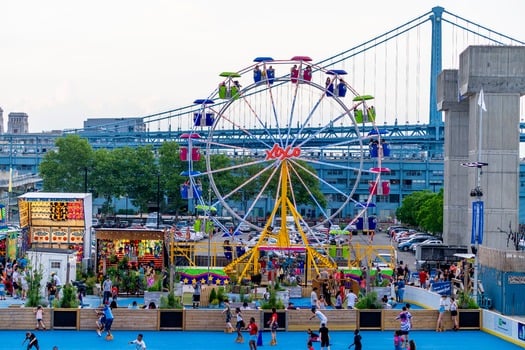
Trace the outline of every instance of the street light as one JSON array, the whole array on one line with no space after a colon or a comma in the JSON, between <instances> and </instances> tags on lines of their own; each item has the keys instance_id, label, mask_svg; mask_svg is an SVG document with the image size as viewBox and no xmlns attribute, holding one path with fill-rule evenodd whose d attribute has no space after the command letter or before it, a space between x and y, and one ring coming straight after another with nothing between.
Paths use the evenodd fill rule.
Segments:
<instances>
[{"instance_id":1,"label":"street light","mask_svg":"<svg viewBox=\"0 0 525 350\"><path fill-rule=\"evenodd\" d=\"M161 172L157 173L157 213L157 221L156 228L159 229L160 227L160 217L161 219L160 212L160 173Z\"/></svg>"}]
</instances>

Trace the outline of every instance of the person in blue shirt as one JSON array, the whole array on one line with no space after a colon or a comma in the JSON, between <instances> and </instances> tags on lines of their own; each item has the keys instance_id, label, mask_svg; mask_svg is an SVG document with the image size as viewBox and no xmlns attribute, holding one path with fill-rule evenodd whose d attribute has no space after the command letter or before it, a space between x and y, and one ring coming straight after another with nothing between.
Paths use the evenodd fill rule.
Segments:
<instances>
[{"instance_id":1,"label":"person in blue shirt","mask_svg":"<svg viewBox=\"0 0 525 350\"><path fill-rule=\"evenodd\" d=\"M105 338L109 340L112 339L111 328L114 318L112 311L109 305L105 304L103 310L105 321L104 325L105 327L104 329L107 333Z\"/></svg>"}]
</instances>

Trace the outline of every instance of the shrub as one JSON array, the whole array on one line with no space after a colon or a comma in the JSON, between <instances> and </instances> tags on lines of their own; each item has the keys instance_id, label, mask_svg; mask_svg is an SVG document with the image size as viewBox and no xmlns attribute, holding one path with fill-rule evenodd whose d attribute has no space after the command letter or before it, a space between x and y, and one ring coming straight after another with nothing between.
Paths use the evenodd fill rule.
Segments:
<instances>
[{"instance_id":1,"label":"shrub","mask_svg":"<svg viewBox=\"0 0 525 350\"><path fill-rule=\"evenodd\" d=\"M377 292L373 291L371 292L370 292L365 295L360 294L359 298L355 305L356 309L380 309L383 307L378 299Z\"/></svg>"}]
</instances>

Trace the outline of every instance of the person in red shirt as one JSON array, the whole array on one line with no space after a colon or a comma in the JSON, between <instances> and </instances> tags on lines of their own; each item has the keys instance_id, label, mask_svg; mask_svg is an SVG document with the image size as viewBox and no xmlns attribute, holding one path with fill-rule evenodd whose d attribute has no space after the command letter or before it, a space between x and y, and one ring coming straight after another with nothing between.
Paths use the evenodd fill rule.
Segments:
<instances>
[{"instance_id":1,"label":"person in red shirt","mask_svg":"<svg viewBox=\"0 0 525 350\"><path fill-rule=\"evenodd\" d=\"M427 286L428 274L423 268L419 273L419 280L421 288L426 288Z\"/></svg>"},{"instance_id":2,"label":"person in red shirt","mask_svg":"<svg viewBox=\"0 0 525 350\"><path fill-rule=\"evenodd\" d=\"M255 318L251 316L249 323L246 328L249 332L249 346L250 350L257 350L257 346L258 328L257 324L255 322Z\"/></svg>"},{"instance_id":3,"label":"person in red shirt","mask_svg":"<svg viewBox=\"0 0 525 350\"><path fill-rule=\"evenodd\" d=\"M278 315L276 311L276 308L272 308L272 314L270 319L268 322L269 326L271 330L271 340L270 345L272 345L272 346L277 344L276 335L277 330L278 326Z\"/></svg>"}]
</instances>

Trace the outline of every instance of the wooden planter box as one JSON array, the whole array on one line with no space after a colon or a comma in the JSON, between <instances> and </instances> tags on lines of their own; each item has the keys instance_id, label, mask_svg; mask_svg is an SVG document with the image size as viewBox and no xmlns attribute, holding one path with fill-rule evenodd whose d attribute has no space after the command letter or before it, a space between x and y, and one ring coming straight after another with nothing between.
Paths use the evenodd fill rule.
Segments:
<instances>
[{"instance_id":1,"label":"wooden planter box","mask_svg":"<svg viewBox=\"0 0 525 350\"><path fill-rule=\"evenodd\" d=\"M79 313L79 309L65 308L58 309L52 309L52 329L71 329L78 330L80 325Z\"/></svg>"},{"instance_id":2,"label":"wooden planter box","mask_svg":"<svg viewBox=\"0 0 525 350\"><path fill-rule=\"evenodd\" d=\"M20 330L18 329L29 330L34 329L36 325L36 321L34 312L34 308L30 307L24 307L16 306L18 307L0 308L0 329ZM51 321L51 317L52 311L48 308L44 309L43 320L47 328L50 329L52 325Z\"/></svg>"},{"instance_id":3,"label":"wooden planter box","mask_svg":"<svg viewBox=\"0 0 525 350\"><path fill-rule=\"evenodd\" d=\"M159 312L159 330L182 330L184 325L184 311L181 309L160 309Z\"/></svg>"},{"instance_id":4,"label":"wooden planter box","mask_svg":"<svg viewBox=\"0 0 525 350\"><path fill-rule=\"evenodd\" d=\"M359 322L358 327L361 329L382 329L382 311L384 311L380 309L378 310L364 309L359 311Z\"/></svg>"},{"instance_id":5,"label":"wooden planter box","mask_svg":"<svg viewBox=\"0 0 525 350\"><path fill-rule=\"evenodd\" d=\"M460 329L473 329L477 330L481 329L481 309L458 309L458 320Z\"/></svg>"}]
</instances>

